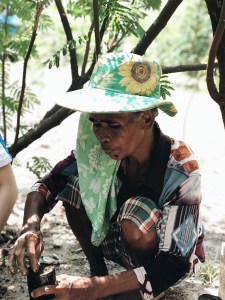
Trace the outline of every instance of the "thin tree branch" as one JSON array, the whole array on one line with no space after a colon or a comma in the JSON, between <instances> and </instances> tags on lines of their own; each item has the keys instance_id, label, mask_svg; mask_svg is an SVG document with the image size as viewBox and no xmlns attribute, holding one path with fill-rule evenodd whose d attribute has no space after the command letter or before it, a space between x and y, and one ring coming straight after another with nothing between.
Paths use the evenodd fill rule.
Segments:
<instances>
[{"instance_id":1,"label":"thin tree branch","mask_svg":"<svg viewBox=\"0 0 225 300\"><path fill-rule=\"evenodd\" d=\"M107 27L107 21L108 23L109 16L108 15L104 18L100 31L100 42L102 42L103 37Z\"/></svg>"},{"instance_id":2,"label":"thin tree branch","mask_svg":"<svg viewBox=\"0 0 225 300\"><path fill-rule=\"evenodd\" d=\"M176 66L162 67L162 73L168 74L170 73L187 72L197 71L206 70L207 68L207 64L193 64L189 65L180 65ZM216 68L218 67L218 63L215 63L214 66L214 68Z\"/></svg>"},{"instance_id":3,"label":"thin tree branch","mask_svg":"<svg viewBox=\"0 0 225 300\"><path fill-rule=\"evenodd\" d=\"M83 62L82 71L83 78L89 78L93 70L95 64L97 60L97 56L96 53L94 53L91 66L90 65L89 69L86 74L84 73L85 71L87 61L87 57L85 59L85 66ZM100 45L101 45L103 38L105 32L107 27L107 23L109 18L108 14L104 19L102 23L101 29L100 29L99 33ZM89 44L87 45L89 48L90 43L90 37L89 40ZM88 54L87 55L88 57L89 51L89 49L88 50ZM89 31L90 32L91 28L92 30L92 26ZM85 55L87 52L87 51L85 51Z\"/></svg>"},{"instance_id":4,"label":"thin tree branch","mask_svg":"<svg viewBox=\"0 0 225 300\"><path fill-rule=\"evenodd\" d=\"M96 59L97 61L98 57L101 53L100 40L99 23L99 11L98 0L93 0L93 7L94 19L95 35L95 51Z\"/></svg>"},{"instance_id":5,"label":"thin tree branch","mask_svg":"<svg viewBox=\"0 0 225 300\"><path fill-rule=\"evenodd\" d=\"M89 67L89 68L86 72L82 77L81 79L83 83L87 82L89 80L93 70L96 62L95 56L94 54L93 59L90 66Z\"/></svg>"},{"instance_id":6,"label":"thin tree branch","mask_svg":"<svg viewBox=\"0 0 225 300\"><path fill-rule=\"evenodd\" d=\"M31 143L39 138L51 129L61 124L62 121L75 112L75 111L64 108L58 106L56 113L51 116L47 118L42 120L39 124L34 125L32 129L31 129L24 135L18 139L17 146L15 149L13 144L11 147L8 147L9 152L15 157L17 153L18 153L24 149L31 144Z\"/></svg>"},{"instance_id":7,"label":"thin tree branch","mask_svg":"<svg viewBox=\"0 0 225 300\"><path fill-rule=\"evenodd\" d=\"M24 59L24 63L22 80L22 84L17 114L17 120L15 137L14 142L14 147L12 152L12 156L14 156L14 153L17 146L18 136L19 136L20 124L21 111L22 111L24 97L26 85L26 80L27 66L32 50L36 37L39 20L40 15L43 9L46 2L46 0L43 0L43 1L39 3L36 11L32 33L31 39L29 44L27 52Z\"/></svg>"},{"instance_id":8,"label":"thin tree branch","mask_svg":"<svg viewBox=\"0 0 225 300\"><path fill-rule=\"evenodd\" d=\"M88 38L86 44L85 50L84 57L82 65L81 75L83 75L85 72L86 67L88 59L89 52L90 50L90 46L91 38L94 28L94 23L93 21L88 32Z\"/></svg>"},{"instance_id":9,"label":"thin tree branch","mask_svg":"<svg viewBox=\"0 0 225 300\"><path fill-rule=\"evenodd\" d=\"M117 36L115 36L113 37L111 42L109 46L108 47L108 52L113 52L113 51L119 44L124 38L128 32L127 30L126 33L125 33L118 39L117 40Z\"/></svg>"},{"instance_id":10,"label":"thin tree branch","mask_svg":"<svg viewBox=\"0 0 225 300\"><path fill-rule=\"evenodd\" d=\"M216 58L218 48L220 44L225 28L225 1L223 1L223 5L222 6L219 20L214 36L213 41L210 48L208 61L207 74L207 78L206 78L208 90L211 97L215 102L219 104L221 100L220 94L217 89L214 80L214 76L213 72L214 66L215 56Z\"/></svg>"},{"instance_id":11,"label":"thin tree branch","mask_svg":"<svg viewBox=\"0 0 225 300\"><path fill-rule=\"evenodd\" d=\"M138 43L134 49L130 52L135 53L140 55L144 55L147 49L150 45L152 42L158 35L167 24L170 19L178 7L182 2L184 0L169 0L162 10L161 12L155 21L149 28L143 37Z\"/></svg>"},{"instance_id":12,"label":"thin tree branch","mask_svg":"<svg viewBox=\"0 0 225 300\"><path fill-rule=\"evenodd\" d=\"M73 39L72 31L67 17L66 13L62 4L61 0L55 0L55 3L57 7L61 20L64 30L67 39L67 43L68 42ZM72 80L79 76L78 70L78 66L76 53L76 49L74 47L73 49L69 49L70 57L71 72L72 76Z\"/></svg>"},{"instance_id":13,"label":"thin tree branch","mask_svg":"<svg viewBox=\"0 0 225 300\"><path fill-rule=\"evenodd\" d=\"M94 27L94 22L92 22L91 26L88 33L88 39L86 44L85 55L84 53L84 58L82 66L82 70L81 74L83 75L85 74L86 64L87 66L88 57L90 49L90 45L91 37ZM100 44L102 41L103 37L106 30L106 25L108 20L108 16L107 15L104 19L101 27L99 37L100 35ZM95 55L94 56L94 65L96 61Z\"/></svg>"}]
</instances>

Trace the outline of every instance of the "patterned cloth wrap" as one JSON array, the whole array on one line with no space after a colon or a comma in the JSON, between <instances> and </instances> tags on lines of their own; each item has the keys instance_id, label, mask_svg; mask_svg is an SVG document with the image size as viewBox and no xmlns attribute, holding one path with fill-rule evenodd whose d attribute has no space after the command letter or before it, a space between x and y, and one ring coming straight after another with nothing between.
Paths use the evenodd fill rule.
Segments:
<instances>
[{"instance_id":1,"label":"patterned cloth wrap","mask_svg":"<svg viewBox=\"0 0 225 300\"><path fill-rule=\"evenodd\" d=\"M159 234L161 225L161 221L162 213L155 203L148 198L144 197L137 196L130 198L125 201L120 210L117 218L117 222L111 224L108 233L106 237L103 241L101 245L103 251L104 257L119 264L123 266L127 269L133 269L140 266L133 262L125 247L121 239L121 223L123 219L130 220L135 223L140 230L145 234L149 233L154 227Z\"/></svg>"},{"instance_id":2,"label":"patterned cloth wrap","mask_svg":"<svg viewBox=\"0 0 225 300\"><path fill-rule=\"evenodd\" d=\"M81 113L79 123L76 147L79 178L79 183L81 198L87 214L92 224L93 229L92 232L92 243L97 246L99 246L105 237L108 231L111 217L112 217L116 210L116 196L118 185L116 174L121 161L117 161L110 158L102 149L99 142L95 136L92 129L92 124L89 120L89 114L85 113Z\"/></svg>"}]
</instances>

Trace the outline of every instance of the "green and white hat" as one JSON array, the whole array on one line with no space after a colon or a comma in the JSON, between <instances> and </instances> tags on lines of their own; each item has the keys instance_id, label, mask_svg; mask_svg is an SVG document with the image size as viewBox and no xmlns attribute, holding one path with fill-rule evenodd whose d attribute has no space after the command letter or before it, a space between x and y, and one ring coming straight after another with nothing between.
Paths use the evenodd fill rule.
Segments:
<instances>
[{"instance_id":1,"label":"green and white hat","mask_svg":"<svg viewBox=\"0 0 225 300\"><path fill-rule=\"evenodd\" d=\"M69 92L67 92L63 98L58 104L65 107L82 112L95 113L108 113L141 111L156 108L160 109L170 116L173 116L178 112L172 102L161 99L160 90L161 67L154 61L149 61L143 57L132 53L108 53L100 56L96 64L87 86L82 89Z\"/></svg>"}]
</instances>

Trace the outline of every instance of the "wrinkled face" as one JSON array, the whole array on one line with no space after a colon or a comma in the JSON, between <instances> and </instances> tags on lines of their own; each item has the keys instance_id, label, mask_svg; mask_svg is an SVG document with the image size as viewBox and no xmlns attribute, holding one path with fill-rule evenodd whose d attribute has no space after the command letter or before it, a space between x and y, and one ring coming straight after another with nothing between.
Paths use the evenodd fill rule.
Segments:
<instances>
[{"instance_id":1,"label":"wrinkled face","mask_svg":"<svg viewBox=\"0 0 225 300\"><path fill-rule=\"evenodd\" d=\"M131 156L135 156L142 145L145 138L146 137L147 127L145 124L144 119L140 117L136 119L131 113L122 113L102 114L98 114L92 113L89 119L93 125L93 131L100 143L105 153L113 159L117 160L121 160L126 157Z\"/></svg>"}]
</instances>

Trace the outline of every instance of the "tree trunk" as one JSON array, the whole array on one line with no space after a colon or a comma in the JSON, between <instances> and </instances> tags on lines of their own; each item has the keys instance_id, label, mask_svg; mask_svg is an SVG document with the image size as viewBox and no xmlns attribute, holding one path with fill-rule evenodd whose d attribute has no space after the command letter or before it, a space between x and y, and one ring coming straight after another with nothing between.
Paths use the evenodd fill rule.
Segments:
<instances>
[{"instance_id":1,"label":"tree trunk","mask_svg":"<svg viewBox=\"0 0 225 300\"><path fill-rule=\"evenodd\" d=\"M220 42L219 40L219 44L216 55L218 61L219 75L219 101L217 102L220 108L222 116L224 126L225 128L225 40L224 21L225 23L224 17L220 18L221 16L225 14L225 5L224 0L217 1L211 0L205 0L210 18L214 37L215 38L216 31L218 28L218 26L222 24L223 30L222 28L223 32Z\"/></svg>"}]
</instances>

